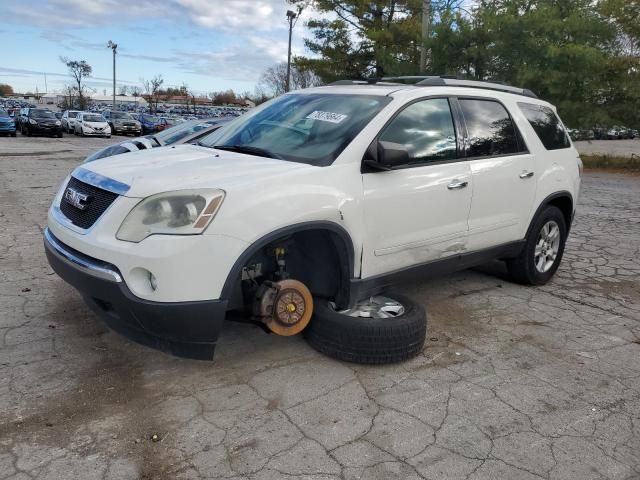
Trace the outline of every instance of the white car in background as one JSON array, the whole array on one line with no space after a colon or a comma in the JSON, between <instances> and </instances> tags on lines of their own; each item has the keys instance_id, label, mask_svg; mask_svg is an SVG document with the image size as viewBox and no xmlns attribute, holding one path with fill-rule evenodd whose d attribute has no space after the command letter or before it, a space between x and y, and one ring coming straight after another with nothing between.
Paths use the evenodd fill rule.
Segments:
<instances>
[{"instance_id":1,"label":"white car in background","mask_svg":"<svg viewBox=\"0 0 640 480\"><path fill-rule=\"evenodd\" d=\"M75 122L77 115L82 112L75 110L67 110L63 112L63 113L60 119L63 129L67 133L73 133L75 130Z\"/></svg>"},{"instance_id":2,"label":"white car in background","mask_svg":"<svg viewBox=\"0 0 640 480\"><path fill-rule=\"evenodd\" d=\"M111 137L111 128L105 118L101 114L86 112L79 112L75 120L74 132L76 135L87 136L101 136L109 138Z\"/></svg>"}]
</instances>

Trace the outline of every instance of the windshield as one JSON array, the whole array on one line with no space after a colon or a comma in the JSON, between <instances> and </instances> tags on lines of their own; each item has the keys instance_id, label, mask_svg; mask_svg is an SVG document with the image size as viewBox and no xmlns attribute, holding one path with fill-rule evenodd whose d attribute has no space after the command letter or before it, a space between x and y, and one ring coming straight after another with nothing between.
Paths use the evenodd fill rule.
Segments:
<instances>
[{"instance_id":1,"label":"windshield","mask_svg":"<svg viewBox=\"0 0 640 480\"><path fill-rule=\"evenodd\" d=\"M6 110L0 109L0 116L5 117L9 116L8 112Z\"/></svg>"},{"instance_id":2,"label":"windshield","mask_svg":"<svg viewBox=\"0 0 640 480\"><path fill-rule=\"evenodd\" d=\"M120 119L133 120L133 118L130 114L121 112L111 112L111 114L110 115L112 119Z\"/></svg>"},{"instance_id":3,"label":"windshield","mask_svg":"<svg viewBox=\"0 0 640 480\"><path fill-rule=\"evenodd\" d=\"M212 125L208 123L200 121L188 121L164 130L154 135L154 136L162 145L171 145L192 134L201 130L211 127Z\"/></svg>"},{"instance_id":4,"label":"windshield","mask_svg":"<svg viewBox=\"0 0 640 480\"><path fill-rule=\"evenodd\" d=\"M141 117L145 122L152 123L158 123L159 121L158 117L147 115L142 115L142 117Z\"/></svg>"},{"instance_id":5,"label":"windshield","mask_svg":"<svg viewBox=\"0 0 640 480\"><path fill-rule=\"evenodd\" d=\"M50 111L46 110L41 110L35 109L31 111L31 116L37 118L50 118L55 119L55 118L54 114Z\"/></svg>"},{"instance_id":6,"label":"windshield","mask_svg":"<svg viewBox=\"0 0 640 480\"><path fill-rule=\"evenodd\" d=\"M100 115L83 115L83 116L82 120L86 122L105 122L105 118Z\"/></svg>"},{"instance_id":7,"label":"windshield","mask_svg":"<svg viewBox=\"0 0 640 480\"><path fill-rule=\"evenodd\" d=\"M211 135L199 143L204 146L228 150L235 150L275 158L321 166L330 165L361 130L391 99L383 96L320 94L288 94L275 99L249 117L240 117L222 130L220 135Z\"/></svg>"},{"instance_id":8,"label":"windshield","mask_svg":"<svg viewBox=\"0 0 640 480\"><path fill-rule=\"evenodd\" d=\"M71 118L76 118L79 112L75 111L69 111L68 113L68 117Z\"/></svg>"}]
</instances>

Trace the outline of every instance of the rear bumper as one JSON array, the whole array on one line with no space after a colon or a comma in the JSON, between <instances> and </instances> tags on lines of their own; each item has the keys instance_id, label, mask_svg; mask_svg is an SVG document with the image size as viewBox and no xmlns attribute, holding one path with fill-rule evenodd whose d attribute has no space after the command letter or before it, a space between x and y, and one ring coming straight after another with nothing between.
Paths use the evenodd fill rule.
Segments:
<instances>
[{"instance_id":1,"label":"rear bumper","mask_svg":"<svg viewBox=\"0 0 640 480\"><path fill-rule=\"evenodd\" d=\"M227 300L213 300L186 302L153 302L136 297L129 289L115 266L87 256L60 242L49 230L45 228L44 237L45 252L50 265L57 274L81 293L89 307L100 316L111 329L137 342L181 357L208 360L213 359L215 347L226 314Z\"/></svg>"}]
</instances>

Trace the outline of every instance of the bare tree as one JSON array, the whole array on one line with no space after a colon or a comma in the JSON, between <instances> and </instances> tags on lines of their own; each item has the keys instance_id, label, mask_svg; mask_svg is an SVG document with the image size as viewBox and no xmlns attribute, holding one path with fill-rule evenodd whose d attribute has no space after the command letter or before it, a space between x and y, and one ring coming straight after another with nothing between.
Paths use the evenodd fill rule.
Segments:
<instances>
[{"instance_id":1,"label":"bare tree","mask_svg":"<svg viewBox=\"0 0 640 480\"><path fill-rule=\"evenodd\" d=\"M63 109L73 109L75 102L74 100L76 89L73 85L66 85L63 90L64 99L63 102Z\"/></svg>"},{"instance_id":2,"label":"bare tree","mask_svg":"<svg viewBox=\"0 0 640 480\"><path fill-rule=\"evenodd\" d=\"M287 67L286 63L279 63L269 68L263 73L259 82L259 87L261 87L264 93L271 94L271 96L278 96L286 93L287 77ZM290 89L293 90L312 87L322 84L320 78L311 70L302 69L294 64L291 68L291 76Z\"/></svg>"},{"instance_id":3,"label":"bare tree","mask_svg":"<svg viewBox=\"0 0 640 480\"><path fill-rule=\"evenodd\" d=\"M143 97L148 101L151 113L157 112L158 97L158 93L164 81L161 74L160 74L149 80L142 78L141 77L141 81L144 91Z\"/></svg>"},{"instance_id":4,"label":"bare tree","mask_svg":"<svg viewBox=\"0 0 640 480\"><path fill-rule=\"evenodd\" d=\"M66 65L71 75L74 79L76 83L76 89L78 93L78 98L79 108L84 109L86 106L86 99L83 94L85 86L84 83L85 78L91 76L92 72L92 67L84 60L70 60L66 57L60 57L60 61Z\"/></svg>"},{"instance_id":5,"label":"bare tree","mask_svg":"<svg viewBox=\"0 0 640 480\"><path fill-rule=\"evenodd\" d=\"M118 88L118 95L121 96L126 96L129 90L129 86L127 85L119 85Z\"/></svg>"},{"instance_id":6,"label":"bare tree","mask_svg":"<svg viewBox=\"0 0 640 480\"><path fill-rule=\"evenodd\" d=\"M137 86L132 86L128 89L130 90L130 94L133 96L135 100L136 106L137 108L137 99L141 94L141 88Z\"/></svg>"}]
</instances>

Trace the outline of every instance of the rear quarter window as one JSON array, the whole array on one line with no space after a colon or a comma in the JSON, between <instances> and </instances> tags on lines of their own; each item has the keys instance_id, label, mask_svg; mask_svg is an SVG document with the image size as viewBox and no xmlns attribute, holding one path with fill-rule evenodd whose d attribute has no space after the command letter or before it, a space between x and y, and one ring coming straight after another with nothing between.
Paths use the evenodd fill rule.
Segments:
<instances>
[{"instance_id":1,"label":"rear quarter window","mask_svg":"<svg viewBox=\"0 0 640 480\"><path fill-rule=\"evenodd\" d=\"M570 142L567 134L559 119L553 110L545 106L518 102L518 105L544 146L548 150L554 150L568 148L570 147Z\"/></svg>"}]
</instances>

